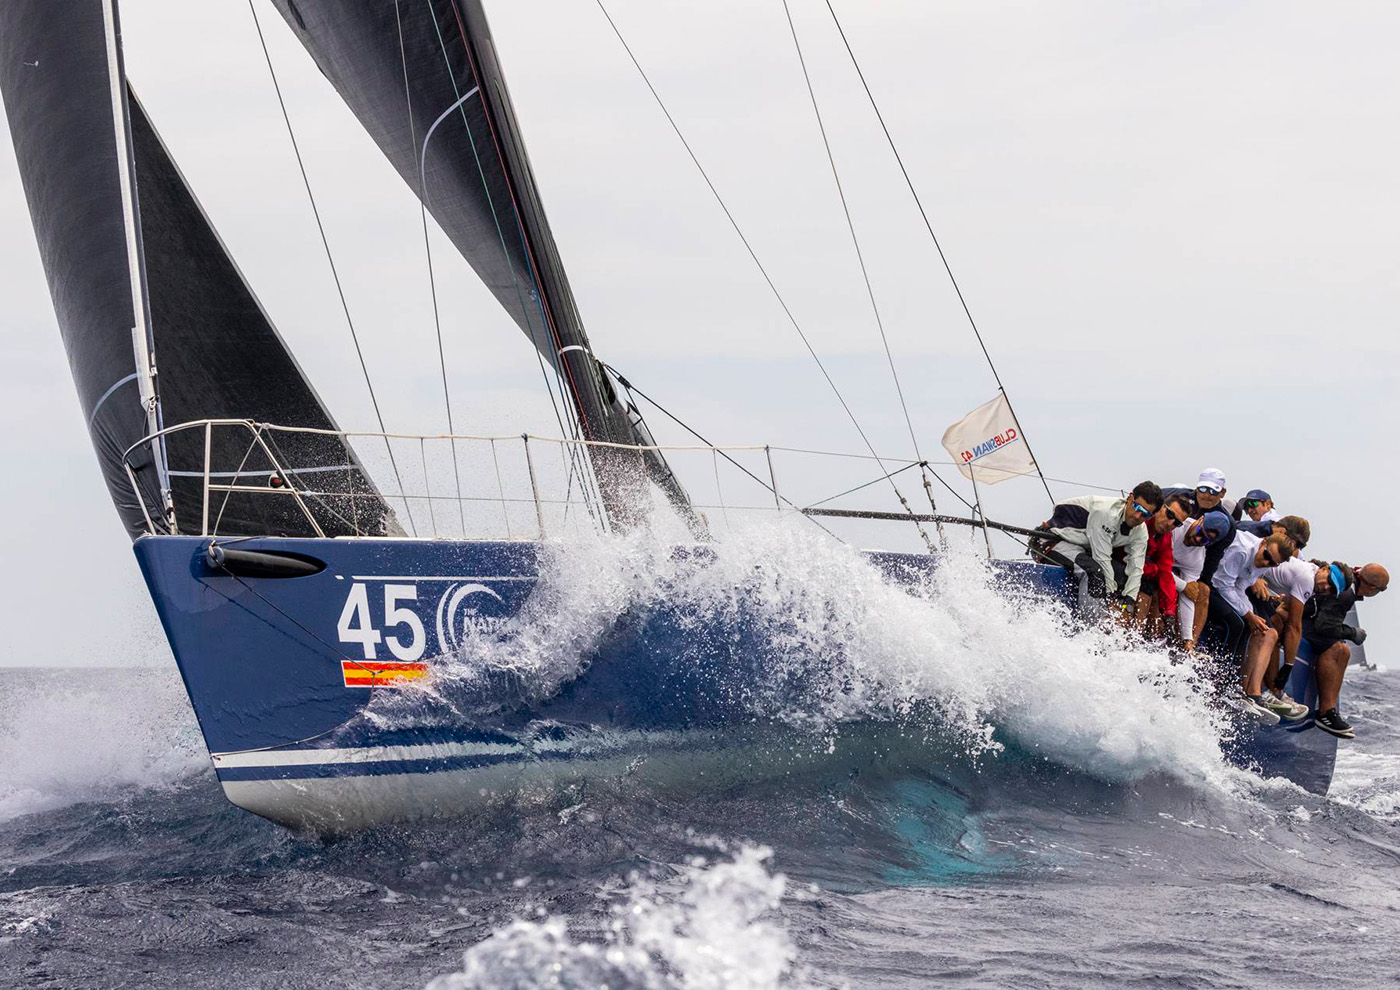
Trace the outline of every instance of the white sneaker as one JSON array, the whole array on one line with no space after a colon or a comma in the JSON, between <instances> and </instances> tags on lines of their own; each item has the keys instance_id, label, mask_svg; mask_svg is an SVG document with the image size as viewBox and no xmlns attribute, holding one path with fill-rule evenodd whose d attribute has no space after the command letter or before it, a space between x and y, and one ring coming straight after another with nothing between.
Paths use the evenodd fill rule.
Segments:
<instances>
[{"instance_id":1,"label":"white sneaker","mask_svg":"<svg viewBox=\"0 0 1400 990\"><path fill-rule=\"evenodd\" d=\"M1281 720L1296 721L1307 717L1310 712L1308 707L1297 702L1285 693L1276 693L1269 691L1262 695L1264 705L1270 710L1280 716Z\"/></svg>"},{"instance_id":2,"label":"white sneaker","mask_svg":"<svg viewBox=\"0 0 1400 990\"><path fill-rule=\"evenodd\" d=\"M1253 697L1246 695L1241 698L1239 707L1241 711L1251 716L1266 725L1277 725L1280 721L1280 716Z\"/></svg>"}]
</instances>

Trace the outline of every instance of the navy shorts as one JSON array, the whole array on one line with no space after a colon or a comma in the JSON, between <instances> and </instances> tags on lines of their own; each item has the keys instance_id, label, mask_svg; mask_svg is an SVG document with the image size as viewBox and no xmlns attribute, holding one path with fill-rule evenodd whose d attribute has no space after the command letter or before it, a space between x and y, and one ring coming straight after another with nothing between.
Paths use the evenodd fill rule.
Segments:
<instances>
[{"instance_id":1,"label":"navy shorts","mask_svg":"<svg viewBox=\"0 0 1400 990\"><path fill-rule=\"evenodd\" d=\"M1316 657L1320 657L1325 651L1337 643L1346 641L1340 638L1320 635L1316 632L1314 624L1311 620L1305 617L1302 623L1302 638L1309 646Z\"/></svg>"}]
</instances>

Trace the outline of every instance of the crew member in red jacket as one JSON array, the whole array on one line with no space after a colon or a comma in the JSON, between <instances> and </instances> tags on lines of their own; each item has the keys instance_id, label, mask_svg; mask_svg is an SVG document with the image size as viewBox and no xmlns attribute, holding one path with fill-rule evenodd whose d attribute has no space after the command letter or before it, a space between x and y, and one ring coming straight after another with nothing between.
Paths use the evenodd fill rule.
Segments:
<instances>
[{"instance_id":1,"label":"crew member in red jacket","mask_svg":"<svg viewBox=\"0 0 1400 990\"><path fill-rule=\"evenodd\" d=\"M1160 638L1175 628L1174 618L1176 614L1178 592L1173 574L1174 557L1172 533L1189 519L1190 501L1184 494L1166 497L1163 504L1146 523L1149 537L1135 616L1135 620L1145 633L1153 638Z\"/></svg>"}]
</instances>

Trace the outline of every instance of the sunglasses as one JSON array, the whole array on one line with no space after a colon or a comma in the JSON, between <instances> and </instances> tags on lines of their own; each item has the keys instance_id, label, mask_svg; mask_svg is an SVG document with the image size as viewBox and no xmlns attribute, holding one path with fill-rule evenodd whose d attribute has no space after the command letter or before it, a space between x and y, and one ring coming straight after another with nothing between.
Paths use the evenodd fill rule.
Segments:
<instances>
[{"instance_id":1,"label":"sunglasses","mask_svg":"<svg viewBox=\"0 0 1400 990\"><path fill-rule=\"evenodd\" d=\"M1167 516L1170 522L1170 528L1174 529L1180 527L1186 522L1187 516L1185 515L1178 516L1168 509Z\"/></svg>"},{"instance_id":2,"label":"sunglasses","mask_svg":"<svg viewBox=\"0 0 1400 990\"><path fill-rule=\"evenodd\" d=\"M1272 547L1266 547L1263 553L1268 566L1276 567L1281 565L1283 561L1279 552Z\"/></svg>"},{"instance_id":3,"label":"sunglasses","mask_svg":"<svg viewBox=\"0 0 1400 990\"><path fill-rule=\"evenodd\" d=\"M1248 509L1260 507L1263 503L1263 500L1253 499L1244 501L1244 507Z\"/></svg>"},{"instance_id":4,"label":"sunglasses","mask_svg":"<svg viewBox=\"0 0 1400 990\"><path fill-rule=\"evenodd\" d=\"M1143 516L1149 516L1153 514L1155 510L1147 508L1137 501L1132 501L1132 508L1139 514Z\"/></svg>"},{"instance_id":5,"label":"sunglasses","mask_svg":"<svg viewBox=\"0 0 1400 990\"><path fill-rule=\"evenodd\" d=\"M1196 490L1197 494L1214 495L1218 495L1221 493L1213 488L1206 486L1199 486Z\"/></svg>"}]
</instances>

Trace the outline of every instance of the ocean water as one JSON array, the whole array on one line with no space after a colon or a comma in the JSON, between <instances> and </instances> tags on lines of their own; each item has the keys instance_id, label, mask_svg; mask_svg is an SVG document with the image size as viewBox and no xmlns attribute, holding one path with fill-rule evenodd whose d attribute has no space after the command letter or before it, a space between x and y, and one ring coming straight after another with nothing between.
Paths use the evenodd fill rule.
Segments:
<instances>
[{"instance_id":1,"label":"ocean water","mask_svg":"<svg viewBox=\"0 0 1400 990\"><path fill-rule=\"evenodd\" d=\"M1400 983L1400 674L1352 671L1343 698L1360 738L1342 744L1332 793L1325 799L1226 765L1220 751L1233 726L1195 685L1201 673L1110 633L1069 631L1056 611L1008 595L970 558L953 560L918 594L890 587L854 556L778 529L722 552L702 579L674 569L668 555L637 542L547 561L537 609L516 634L472 643L442 668L434 700L450 699L484 667L508 667L546 694L581 673L577 659L608 616L655 598L685 601L699 628L745 601L781 682L801 690L757 695L792 728L786 743L831 757L799 761L746 751L722 784L653 790L624 773L527 795L453 821L387 827L331 842L293 834L227 805L216 784L176 672L165 666L8 671L0 690L0 987L452 988L1117 987L1395 986Z\"/></svg>"}]
</instances>

